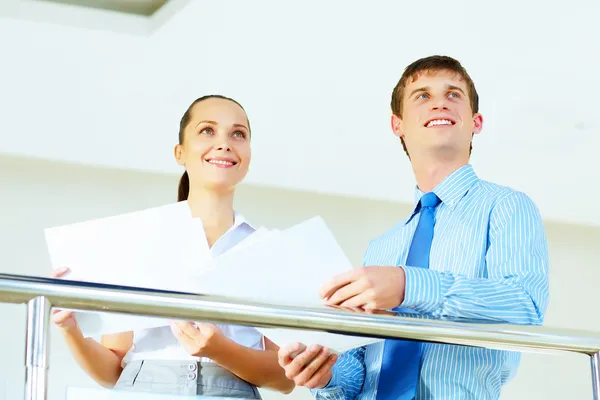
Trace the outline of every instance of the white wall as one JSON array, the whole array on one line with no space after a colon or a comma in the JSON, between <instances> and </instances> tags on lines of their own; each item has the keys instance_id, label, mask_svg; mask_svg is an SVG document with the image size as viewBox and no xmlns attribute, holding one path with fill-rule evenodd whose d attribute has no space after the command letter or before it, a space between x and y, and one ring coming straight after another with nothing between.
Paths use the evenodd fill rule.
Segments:
<instances>
[{"instance_id":1,"label":"white wall","mask_svg":"<svg viewBox=\"0 0 600 400\"><path fill-rule=\"evenodd\" d=\"M124 212L175 201L177 177L153 174L94 169L0 156L0 272L25 274L46 275L50 269L43 236L43 228L51 226ZM272 227L284 227L316 214L322 215L353 262L359 264L368 239L380 233L407 213L411 206L377 201L371 201L246 186L239 189L236 207L253 222ZM551 302L546 326L600 330L600 321L595 317L594 290L600 274L595 264L600 257L600 229L551 224L546 224L551 254ZM503 399L591 399L591 384L587 358L580 356L525 355L517 379L506 388ZM22 399L25 311L23 306L0 305L0 317L3 327L0 331L0 398L6 391L6 399ZM66 386L93 386L92 382L76 367L58 334L52 336L49 400L63 400ZM311 398L305 390L297 390L291 398ZM278 397L271 393L265 393L266 398Z\"/></svg>"}]
</instances>

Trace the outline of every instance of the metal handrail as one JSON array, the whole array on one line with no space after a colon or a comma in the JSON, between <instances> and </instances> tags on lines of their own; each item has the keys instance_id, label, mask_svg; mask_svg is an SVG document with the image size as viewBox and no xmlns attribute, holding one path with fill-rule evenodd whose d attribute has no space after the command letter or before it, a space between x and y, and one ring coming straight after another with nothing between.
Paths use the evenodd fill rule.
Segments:
<instances>
[{"instance_id":1,"label":"metal handrail","mask_svg":"<svg viewBox=\"0 0 600 400\"><path fill-rule=\"evenodd\" d=\"M0 301L11 303L28 303L27 357L26 400L46 399L47 343L50 308L55 307L86 311L100 311L188 320L202 320L260 327L272 327L315 330L355 336L359 335L377 338L399 338L422 341L531 352L569 352L585 354L591 357L594 400L600 400L600 333L517 325L504 325L480 321L472 323L407 316L371 315L324 307L320 308L309 308L253 303L231 298L165 291L28 276L0 274Z\"/></svg>"}]
</instances>

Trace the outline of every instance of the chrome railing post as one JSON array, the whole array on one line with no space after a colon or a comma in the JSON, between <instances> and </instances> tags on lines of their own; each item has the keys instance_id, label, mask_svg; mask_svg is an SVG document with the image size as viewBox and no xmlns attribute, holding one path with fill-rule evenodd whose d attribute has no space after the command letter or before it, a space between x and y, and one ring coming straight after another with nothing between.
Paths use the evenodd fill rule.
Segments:
<instances>
[{"instance_id":1,"label":"chrome railing post","mask_svg":"<svg viewBox=\"0 0 600 400\"><path fill-rule=\"evenodd\" d=\"M591 369L592 375L593 397L594 400L600 400L600 353L596 353L591 356Z\"/></svg>"},{"instance_id":2,"label":"chrome railing post","mask_svg":"<svg viewBox=\"0 0 600 400\"><path fill-rule=\"evenodd\" d=\"M26 368L25 389L25 400L46 400L47 396L48 350L49 343L50 313L51 308L48 300L44 297L36 297L29 301L27 310L26 343L26 357L25 364Z\"/></svg>"}]
</instances>

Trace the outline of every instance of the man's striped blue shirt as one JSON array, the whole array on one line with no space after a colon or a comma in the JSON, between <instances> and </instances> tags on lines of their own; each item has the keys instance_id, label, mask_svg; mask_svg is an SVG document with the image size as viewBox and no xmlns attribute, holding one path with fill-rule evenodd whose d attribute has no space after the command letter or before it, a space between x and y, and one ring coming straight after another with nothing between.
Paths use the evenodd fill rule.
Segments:
<instances>
[{"instance_id":1,"label":"man's striped blue shirt","mask_svg":"<svg viewBox=\"0 0 600 400\"><path fill-rule=\"evenodd\" d=\"M401 307L414 309L422 314L436 318L472 319L518 324L538 325L542 323L549 297L547 242L540 214L531 199L523 193L479 179L469 164L449 175L433 190L442 201L436 210L434 238L431 249L429 269L405 266L411 241L418 222L418 212L414 211L412 215L370 243L364 257L364 265L389 265L390 258L406 271L406 285L405 298ZM502 387L516 372L520 359L520 353L442 344L424 343L420 376L415 400L438 399L498 399ZM313 395L319 400L357 399L362 400L375 400L382 358L383 341L343 353L333 369L333 376L326 388L313 390ZM416 189L416 204L424 193Z\"/></svg>"}]
</instances>

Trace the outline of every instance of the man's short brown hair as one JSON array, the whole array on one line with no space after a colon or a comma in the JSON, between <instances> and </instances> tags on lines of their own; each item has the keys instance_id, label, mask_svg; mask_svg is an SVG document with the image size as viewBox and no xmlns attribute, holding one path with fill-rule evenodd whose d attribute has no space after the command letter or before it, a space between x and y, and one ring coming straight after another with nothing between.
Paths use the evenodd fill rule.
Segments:
<instances>
[{"instance_id":1,"label":"man's short brown hair","mask_svg":"<svg viewBox=\"0 0 600 400\"><path fill-rule=\"evenodd\" d=\"M472 79L459 61L450 57L436 55L420 59L407 66L402 76L394 88L391 99L391 107L393 114L401 118L402 117L403 105L404 91L409 81L414 82L421 73L445 71L456 72L466 83L471 107L473 114L478 113L479 107L479 97ZM403 138L402 142L405 152L409 155Z\"/></svg>"}]
</instances>

